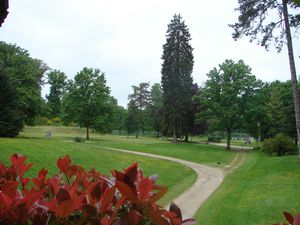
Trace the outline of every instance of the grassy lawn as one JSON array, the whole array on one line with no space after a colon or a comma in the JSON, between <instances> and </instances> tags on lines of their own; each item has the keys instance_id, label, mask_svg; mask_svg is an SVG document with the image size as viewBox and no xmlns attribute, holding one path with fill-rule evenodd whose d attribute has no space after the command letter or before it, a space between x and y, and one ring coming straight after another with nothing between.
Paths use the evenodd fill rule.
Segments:
<instances>
[{"instance_id":1,"label":"grassy lawn","mask_svg":"<svg viewBox=\"0 0 300 225\"><path fill-rule=\"evenodd\" d=\"M27 156L29 162L33 162L34 165L27 174L30 176L36 176L39 170L43 167L47 168L52 175L58 172L56 165L56 160L61 156L69 154L74 163L82 165L88 170L89 168L93 167L104 174L108 175L112 169L122 170L137 160L145 175L157 174L159 175L158 184L168 186L169 190L167 194L160 203L165 204L191 186L196 178L195 172L188 168L176 163L139 156L106 150L100 147L86 143L73 143L71 138L67 138L73 136L74 131L66 129L68 132L64 133L64 128L54 128L65 134L58 137L54 137L50 139L44 138L40 131L42 128L38 127L36 131L35 128L30 128L28 134L26 130L23 134L23 137L14 139L4 138L0 138L0 161L8 162L9 156L16 152L17 153ZM173 175L176 170L176 176ZM35 133L39 135L32 135ZM27 137L29 136L36 136L34 137Z\"/></svg>"},{"instance_id":2,"label":"grassy lawn","mask_svg":"<svg viewBox=\"0 0 300 225\"><path fill-rule=\"evenodd\" d=\"M214 166L217 166L217 162L221 163L222 166L228 165L234 157L236 153L229 151L225 151L223 147L211 146L211 145L195 143L187 143L181 142L177 144L171 144L171 140L145 137L140 137L137 139L134 137L125 137L110 135L101 135L91 133L91 140L86 143L92 146L120 148L121 149L144 152L173 157L195 162L202 163ZM21 133L21 136L30 137L37 137L45 139L44 135L46 131L52 131L52 139L57 138L69 139L70 142L75 136L85 137L85 130L83 129L68 127L44 127L41 126L37 127L26 127L25 132Z\"/></svg>"},{"instance_id":3,"label":"grassy lawn","mask_svg":"<svg viewBox=\"0 0 300 225\"><path fill-rule=\"evenodd\" d=\"M232 174L227 177L220 187L208 201L204 205L199 211L196 216L198 224L205 225L229 225L227 224L236 225L244 224L251 225L263 225L277 223L283 221L282 211L288 211L294 214L300 211L300 203L299 199L300 193L300 163L295 156L277 157L268 157L260 152L254 152L246 155L246 160L244 164Z\"/></svg>"},{"instance_id":4,"label":"grassy lawn","mask_svg":"<svg viewBox=\"0 0 300 225\"><path fill-rule=\"evenodd\" d=\"M137 161L147 176L158 172L159 176L158 184L169 186L168 195L163 199L162 204L166 203L189 187L196 178L194 172L187 168L175 163L107 150L101 147L110 147L151 153L174 157L215 166L220 162L220 168L228 165L236 154L219 147L195 143L185 143L173 144L168 140L141 137L137 139L133 137L125 137L106 135L91 134L92 140L85 143L72 143L75 136L85 137L85 131L78 128L60 127L27 127L18 139L0 139L0 160L8 161L8 157L15 152L25 155L35 164L29 175L35 175L43 165L53 174L57 172L56 161L59 156L69 154L75 163L81 164L87 169L93 167L107 175L114 168L120 170ZM268 157L261 153L256 151L246 154L245 163L235 171L227 176L221 185L198 212L195 217L200 225L237 225L244 224L257 225L270 224L283 221L282 211L286 210L294 214L300 211L299 191L300 183L300 163L295 156L277 157ZM45 131L52 131L52 139L44 138Z\"/></svg>"},{"instance_id":5,"label":"grassy lawn","mask_svg":"<svg viewBox=\"0 0 300 225\"><path fill-rule=\"evenodd\" d=\"M209 165L216 166L218 165L217 162L222 163L219 165L223 166L228 165L235 155L235 153L230 151L225 151L224 148L220 147L203 144L195 143L188 143L180 142L177 144L172 144L170 140L165 140L149 138L142 137L137 139L133 137L128 138L126 137L121 138L117 136L110 136L106 135L97 138L91 141L91 143L100 146L111 147L129 150L135 151L144 152L172 157Z\"/></svg>"}]
</instances>

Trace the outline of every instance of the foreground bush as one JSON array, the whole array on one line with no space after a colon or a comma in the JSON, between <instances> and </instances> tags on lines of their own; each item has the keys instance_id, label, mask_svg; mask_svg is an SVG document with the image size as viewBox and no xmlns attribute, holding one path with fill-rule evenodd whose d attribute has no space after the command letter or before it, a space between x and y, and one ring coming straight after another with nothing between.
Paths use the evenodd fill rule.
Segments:
<instances>
[{"instance_id":1,"label":"foreground bush","mask_svg":"<svg viewBox=\"0 0 300 225\"><path fill-rule=\"evenodd\" d=\"M71 163L71 159L67 156L58 159L57 163L60 173L52 177L47 178L47 172L44 168L40 170L37 177L30 179L23 176L33 164L26 165L26 157L15 154L10 159L11 164L7 167L0 161L0 225L16 224L51 225L53 224L66 225L76 224L81 225L107 225L128 224L133 225L142 224L171 225L191 224L195 221L192 219L182 220L180 209L175 204L171 204L169 211L156 204L156 203L167 191L167 187L161 187L155 184L156 176L144 177L142 171L138 169L136 162L123 172L114 170L111 177L105 176L93 169L87 172L80 166Z\"/></svg>"},{"instance_id":2,"label":"foreground bush","mask_svg":"<svg viewBox=\"0 0 300 225\"><path fill-rule=\"evenodd\" d=\"M288 153L294 152L296 151L296 147L294 143L293 139L288 136L286 136L282 134L278 134L275 138L270 138L263 141L262 145L262 149L266 154L271 156L273 155L282 156L287 154Z\"/></svg>"}]
</instances>

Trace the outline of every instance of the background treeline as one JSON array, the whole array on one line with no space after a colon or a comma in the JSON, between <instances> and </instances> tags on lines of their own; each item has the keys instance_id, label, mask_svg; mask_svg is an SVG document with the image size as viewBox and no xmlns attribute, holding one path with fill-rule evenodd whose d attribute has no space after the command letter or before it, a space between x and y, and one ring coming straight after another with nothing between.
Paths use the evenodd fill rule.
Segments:
<instances>
[{"instance_id":1,"label":"background treeline","mask_svg":"<svg viewBox=\"0 0 300 225\"><path fill-rule=\"evenodd\" d=\"M296 139L296 132L292 93L290 81L275 81L271 83L264 83L251 74L251 68L242 61L235 62L231 60L227 60L222 64L208 72L208 80L200 87L192 81L190 76L173 77L170 85L170 77L162 77L162 84L156 83L152 85L148 82L143 82L132 86L132 92L128 97L127 109L118 105L117 101L110 93L110 89L106 83L105 74L98 69L84 68L76 74L72 80L68 80L66 74L58 70L52 70L41 60L32 58L26 50L14 45L0 42L0 136L14 137L21 131L24 125L61 125L86 127L88 140L90 129L97 132L140 136L138 135L169 136L183 137L187 142L190 135L196 135L218 131L224 131L230 139L230 134L235 131L247 133L259 140L273 137L277 134L282 133ZM44 84L50 84L49 93L44 100L41 95L41 89ZM167 42L164 54L168 54L167 49L171 44ZM168 74L168 66L162 73ZM172 120L176 125L175 129Z\"/></svg>"}]
</instances>

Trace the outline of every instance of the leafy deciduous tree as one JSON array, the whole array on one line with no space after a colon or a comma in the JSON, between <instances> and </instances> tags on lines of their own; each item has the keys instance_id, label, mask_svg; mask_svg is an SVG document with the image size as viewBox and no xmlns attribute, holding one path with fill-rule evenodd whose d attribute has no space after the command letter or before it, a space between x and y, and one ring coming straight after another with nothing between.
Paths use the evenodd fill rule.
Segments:
<instances>
[{"instance_id":1,"label":"leafy deciduous tree","mask_svg":"<svg viewBox=\"0 0 300 225\"><path fill-rule=\"evenodd\" d=\"M96 130L105 131L108 129L111 115L114 105L116 105L116 100L110 96L110 90L106 83L105 77L103 72L98 69L87 68L85 67L75 76L74 81L69 84L69 89L64 99L64 108L65 118L78 122L81 126L86 127L86 139L89 140L90 138L89 134L90 128L95 128Z\"/></svg>"},{"instance_id":2,"label":"leafy deciduous tree","mask_svg":"<svg viewBox=\"0 0 300 225\"><path fill-rule=\"evenodd\" d=\"M279 52L282 48L282 46L286 43L288 51L292 87L297 133L299 155L297 156L300 160L300 98L293 50L291 32L290 28L300 28L300 15L297 10L294 14L288 12L288 5L295 8L299 7L298 1L280 0L239 0L239 6L236 10L240 12L240 16L238 18L238 22L230 26L234 29L233 38L235 39L239 38L243 35L249 36L251 41L255 40L267 49L272 41L276 46ZM274 14L274 10L278 14L278 19L274 20L270 18L269 14Z\"/></svg>"},{"instance_id":3,"label":"leafy deciduous tree","mask_svg":"<svg viewBox=\"0 0 300 225\"><path fill-rule=\"evenodd\" d=\"M227 143L226 148L230 149L231 134L233 130L239 128L243 119L243 115L249 106L249 99L255 95L256 90L260 88L261 82L256 80L255 76L251 74L251 70L249 66L245 65L243 61L241 60L236 63L231 60L224 60L226 61L217 68L212 69L207 75L209 79L206 82L204 87L199 90L197 99L204 107L207 110L199 115L201 115L214 120L217 124L219 128L224 128L227 135Z\"/></svg>"},{"instance_id":4,"label":"leafy deciduous tree","mask_svg":"<svg viewBox=\"0 0 300 225\"><path fill-rule=\"evenodd\" d=\"M11 83L15 88L16 93L19 98L18 110L25 121L29 125L33 125L34 121L34 117L38 114L41 108L42 99L41 96L41 90L42 78L44 74L49 68L40 60L31 58L27 50L21 48L16 45L8 44L4 42L0 42L0 59L2 66L3 71L6 73L9 78Z\"/></svg>"}]
</instances>

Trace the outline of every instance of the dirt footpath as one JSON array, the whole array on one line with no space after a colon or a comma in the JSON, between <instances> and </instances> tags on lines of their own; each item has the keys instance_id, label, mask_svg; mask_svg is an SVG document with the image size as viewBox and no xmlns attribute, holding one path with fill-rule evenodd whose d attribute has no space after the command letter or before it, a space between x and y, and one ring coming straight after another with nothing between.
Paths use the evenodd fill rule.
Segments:
<instances>
[{"instance_id":1,"label":"dirt footpath","mask_svg":"<svg viewBox=\"0 0 300 225\"><path fill-rule=\"evenodd\" d=\"M157 155L146 153L130 151L121 149L105 147L100 147L106 149L139 155L161 159L176 162L191 168L196 172L197 178L194 184L177 198L173 200L181 209L183 218L191 218L196 212L200 207L217 188L222 182L224 178L224 171L220 168L212 167L196 163L174 158L170 157Z\"/></svg>"}]
</instances>

